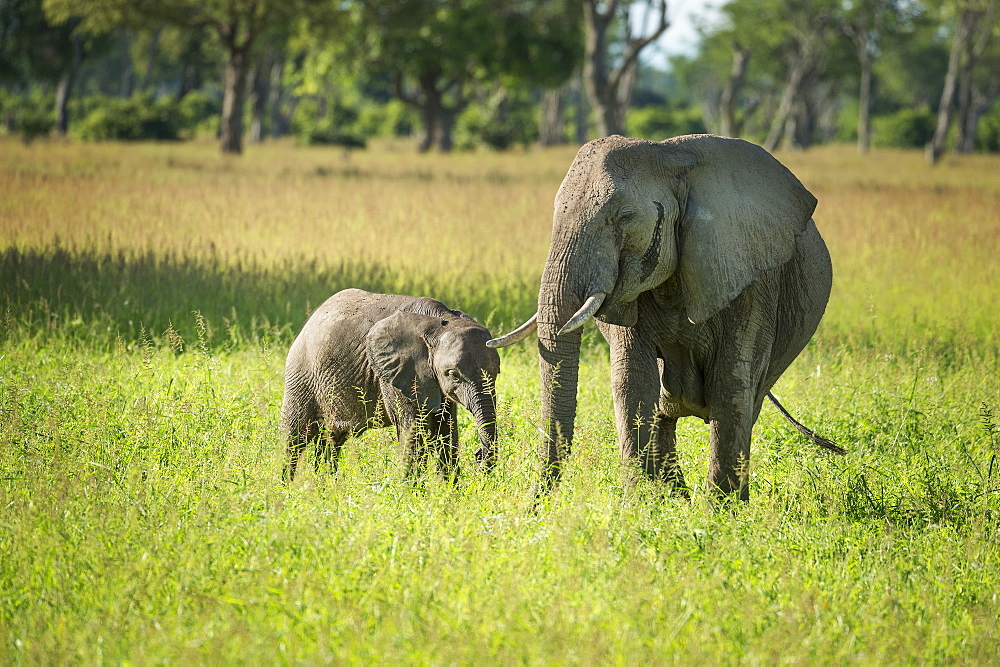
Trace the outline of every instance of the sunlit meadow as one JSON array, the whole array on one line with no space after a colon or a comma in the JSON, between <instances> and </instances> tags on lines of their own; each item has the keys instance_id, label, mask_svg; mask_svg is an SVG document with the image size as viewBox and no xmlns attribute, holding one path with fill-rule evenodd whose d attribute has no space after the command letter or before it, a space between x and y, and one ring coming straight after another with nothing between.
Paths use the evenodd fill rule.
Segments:
<instances>
[{"instance_id":1,"label":"sunlit meadow","mask_svg":"<svg viewBox=\"0 0 1000 667\"><path fill-rule=\"evenodd\" d=\"M754 432L751 504L710 508L699 487L689 503L646 483L626 489L615 445L606 350L595 328L586 331L576 448L558 492L535 513L528 502L538 436L538 383L533 341L504 351L499 383L501 465L488 477L470 465L474 426L463 414L463 479L455 490L430 475L418 489L403 484L398 450L390 430L372 431L348 443L337 476L309 468L293 485L282 485L278 421L284 353L312 308L344 287L434 296L500 332L531 315L548 243L553 197L574 149L416 157L410 145L386 144L361 153L266 144L231 160L209 143L96 145L0 140L0 662L9 663L177 662L594 663L989 663L1000 653L1000 324L1000 157L951 157L932 170L915 151L857 155L849 146L778 155L820 200L815 217L834 258L835 286L827 314L812 342L774 389L797 418L849 449L846 458L827 455L808 443L766 405ZM682 421L679 453L690 483L705 479L708 429Z\"/></svg>"}]
</instances>

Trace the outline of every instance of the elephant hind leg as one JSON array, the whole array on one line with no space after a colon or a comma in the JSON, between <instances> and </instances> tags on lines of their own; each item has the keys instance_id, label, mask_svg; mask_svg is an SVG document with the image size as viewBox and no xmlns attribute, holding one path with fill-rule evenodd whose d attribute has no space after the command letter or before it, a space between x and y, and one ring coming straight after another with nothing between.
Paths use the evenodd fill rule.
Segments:
<instances>
[{"instance_id":1,"label":"elephant hind leg","mask_svg":"<svg viewBox=\"0 0 1000 667\"><path fill-rule=\"evenodd\" d=\"M317 442L314 460L314 469L318 473L323 465L327 466L331 473L336 473L342 448L347 439L358 431L351 422L343 421L328 421L325 433Z\"/></svg>"},{"instance_id":2,"label":"elephant hind leg","mask_svg":"<svg viewBox=\"0 0 1000 667\"><path fill-rule=\"evenodd\" d=\"M753 420L749 414L728 414L724 416L711 418L709 424L711 442L710 447L708 490L719 496L735 495L743 502L749 501L749 467L751 435Z\"/></svg>"},{"instance_id":3,"label":"elephant hind leg","mask_svg":"<svg viewBox=\"0 0 1000 667\"><path fill-rule=\"evenodd\" d=\"M320 439L321 423L315 405L309 403L296 405L294 408L286 403L282 411L282 417L284 436L286 441L287 457L282 476L283 481L288 482L293 481L298 462L308 443L318 443Z\"/></svg>"}]
</instances>

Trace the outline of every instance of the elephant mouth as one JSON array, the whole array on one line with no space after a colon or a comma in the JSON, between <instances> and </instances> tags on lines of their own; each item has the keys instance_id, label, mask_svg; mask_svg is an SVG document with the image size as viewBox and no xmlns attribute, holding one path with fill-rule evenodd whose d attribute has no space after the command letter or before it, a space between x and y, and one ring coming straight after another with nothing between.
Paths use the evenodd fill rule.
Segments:
<instances>
[{"instance_id":1,"label":"elephant mouth","mask_svg":"<svg viewBox=\"0 0 1000 667\"><path fill-rule=\"evenodd\" d=\"M633 297L626 301L619 301L613 293L595 314L594 317L602 322L620 326L634 326L637 319L637 296Z\"/></svg>"}]
</instances>

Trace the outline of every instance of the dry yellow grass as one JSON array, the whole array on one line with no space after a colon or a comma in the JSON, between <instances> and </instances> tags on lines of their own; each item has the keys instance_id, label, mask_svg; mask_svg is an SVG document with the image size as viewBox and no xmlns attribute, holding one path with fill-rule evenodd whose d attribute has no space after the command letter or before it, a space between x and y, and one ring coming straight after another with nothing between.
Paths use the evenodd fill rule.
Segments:
<instances>
[{"instance_id":1,"label":"dry yellow grass","mask_svg":"<svg viewBox=\"0 0 1000 667\"><path fill-rule=\"evenodd\" d=\"M22 250L61 247L99 257L149 254L234 268L312 266L333 272L346 265L421 278L417 285L439 284L445 294L479 290L520 305L494 307L505 325L523 317L547 250L553 196L575 152L572 147L501 154L414 155L410 146L387 144L370 151L347 153L339 149L293 149L282 143L253 147L240 159L220 157L213 143L142 145L39 143L29 147L5 139L0 154L0 244ZM1000 292L1000 157L990 155L952 156L935 168L926 167L919 152L877 151L862 157L845 145L777 156L820 198L816 219L830 247L835 267L835 288L822 330L836 343L871 345L894 328L911 329L918 346L946 331L995 348L996 314L987 306Z\"/></svg>"}]
</instances>

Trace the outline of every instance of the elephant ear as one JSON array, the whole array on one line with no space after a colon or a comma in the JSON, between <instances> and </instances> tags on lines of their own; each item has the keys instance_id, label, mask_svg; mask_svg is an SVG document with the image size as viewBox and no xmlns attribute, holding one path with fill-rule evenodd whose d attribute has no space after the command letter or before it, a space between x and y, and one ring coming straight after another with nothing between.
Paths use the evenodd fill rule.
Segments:
<instances>
[{"instance_id":1,"label":"elephant ear","mask_svg":"<svg viewBox=\"0 0 1000 667\"><path fill-rule=\"evenodd\" d=\"M428 327L440 319L414 313L398 312L374 324L365 338L366 354L377 375L411 400L416 400L419 405L431 410L440 405L442 401L441 391L430 361L431 350L426 337Z\"/></svg>"},{"instance_id":2,"label":"elephant ear","mask_svg":"<svg viewBox=\"0 0 1000 667\"><path fill-rule=\"evenodd\" d=\"M743 140L709 136L693 136L673 140L674 149L683 153L682 162L691 169L686 174L687 196L679 231L679 270L683 286L688 318L694 323L702 323L724 308L764 271L780 266L793 257L797 235L803 232L815 209L817 200L788 169L761 147Z\"/></svg>"}]
</instances>

